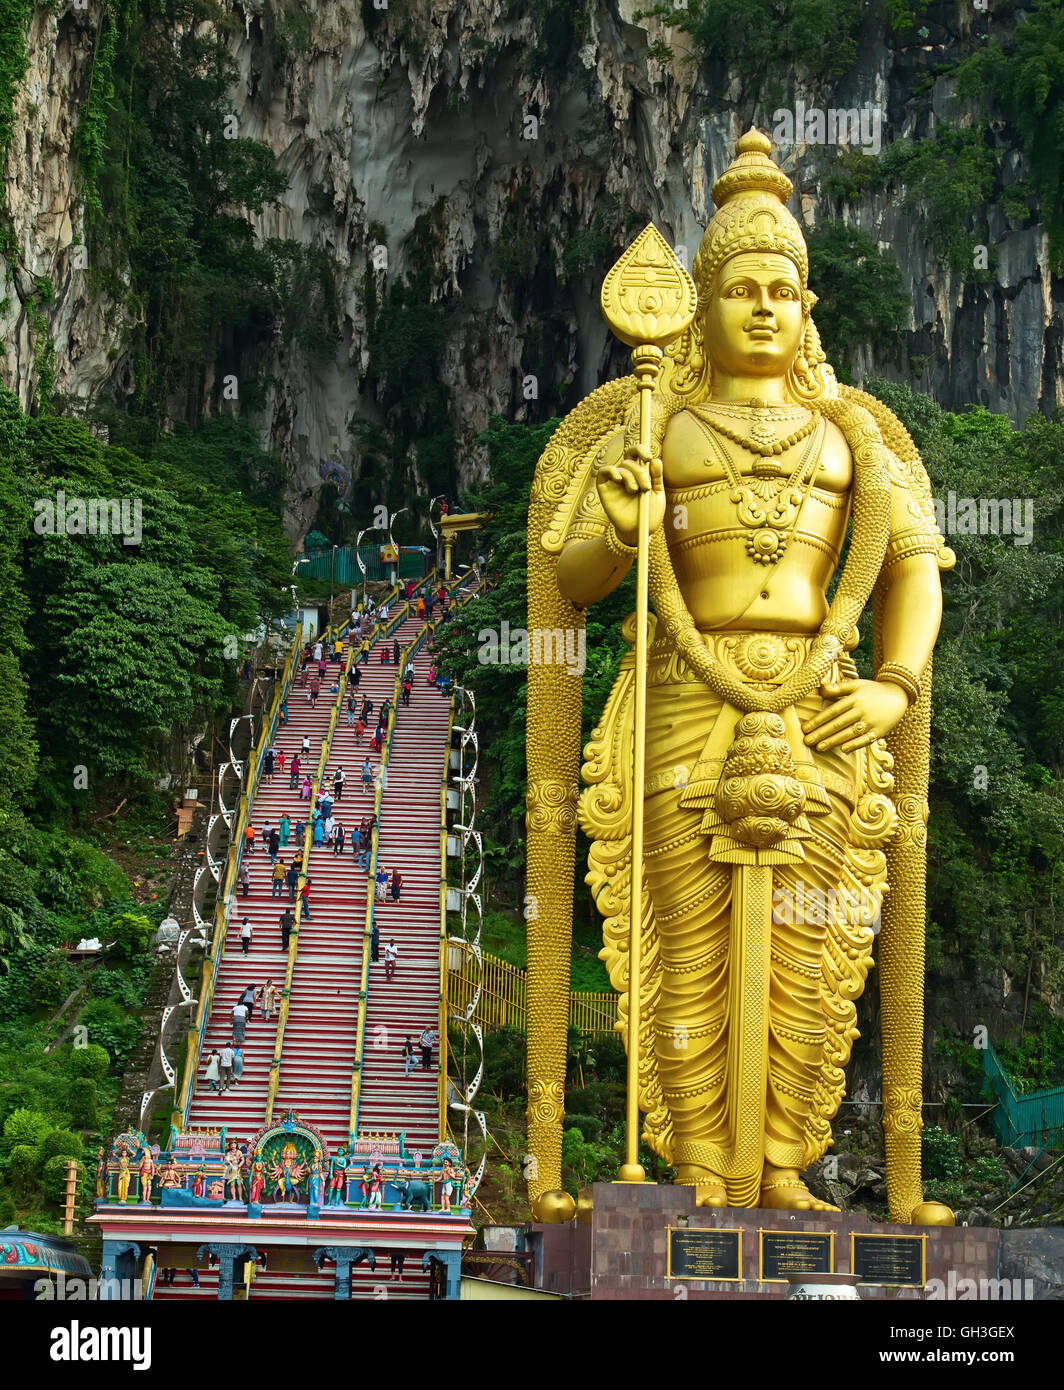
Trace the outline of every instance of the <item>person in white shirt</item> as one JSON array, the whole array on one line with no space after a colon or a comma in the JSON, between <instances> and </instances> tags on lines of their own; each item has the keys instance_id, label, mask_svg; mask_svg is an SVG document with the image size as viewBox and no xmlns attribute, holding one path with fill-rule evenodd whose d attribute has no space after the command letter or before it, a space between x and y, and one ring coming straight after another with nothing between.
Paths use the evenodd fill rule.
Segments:
<instances>
[{"instance_id":1,"label":"person in white shirt","mask_svg":"<svg viewBox=\"0 0 1064 1390\"><path fill-rule=\"evenodd\" d=\"M247 955L249 951L252 937L252 927L249 919L245 917L242 922L241 930L240 934L241 944L243 954Z\"/></svg>"},{"instance_id":2,"label":"person in white shirt","mask_svg":"<svg viewBox=\"0 0 1064 1390\"><path fill-rule=\"evenodd\" d=\"M322 643L319 639L315 644L313 650L313 658L315 662L320 661L323 649Z\"/></svg>"},{"instance_id":3,"label":"person in white shirt","mask_svg":"<svg viewBox=\"0 0 1064 1390\"><path fill-rule=\"evenodd\" d=\"M430 1071L432 1063L432 1049L435 1038L435 1032L431 1027L427 1027L420 1036L419 1043L422 1055L422 1068Z\"/></svg>"},{"instance_id":4,"label":"person in white shirt","mask_svg":"<svg viewBox=\"0 0 1064 1390\"><path fill-rule=\"evenodd\" d=\"M238 1044L243 1044L246 1023L248 1016L248 1010L246 1005L241 1002L234 1007L232 1012L233 1030L234 1041Z\"/></svg>"},{"instance_id":5,"label":"person in white shirt","mask_svg":"<svg viewBox=\"0 0 1064 1390\"><path fill-rule=\"evenodd\" d=\"M226 1043L221 1050L219 1061L220 1065L220 1088L223 1093L228 1089L232 1081L234 1060L233 1048L231 1043Z\"/></svg>"},{"instance_id":6,"label":"person in white shirt","mask_svg":"<svg viewBox=\"0 0 1064 1390\"><path fill-rule=\"evenodd\" d=\"M390 940L385 947L384 953L385 971L386 980L390 980L393 977L398 954L398 948L393 940Z\"/></svg>"}]
</instances>

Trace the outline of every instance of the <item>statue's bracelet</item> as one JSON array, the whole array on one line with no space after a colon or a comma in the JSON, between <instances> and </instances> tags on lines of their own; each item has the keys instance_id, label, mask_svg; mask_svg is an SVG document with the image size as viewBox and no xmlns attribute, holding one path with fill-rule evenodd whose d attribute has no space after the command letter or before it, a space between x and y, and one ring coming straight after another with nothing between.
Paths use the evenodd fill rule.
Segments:
<instances>
[{"instance_id":1,"label":"statue's bracelet","mask_svg":"<svg viewBox=\"0 0 1064 1390\"><path fill-rule=\"evenodd\" d=\"M922 689L919 677L909 668L900 663L890 662L882 665L876 674L876 680L889 682L901 687L908 697L910 707L919 697Z\"/></svg>"},{"instance_id":2,"label":"statue's bracelet","mask_svg":"<svg viewBox=\"0 0 1064 1390\"><path fill-rule=\"evenodd\" d=\"M623 559L631 559L637 555L637 547L629 545L622 541L611 524L607 528L604 534L604 539L608 550L614 555Z\"/></svg>"}]
</instances>

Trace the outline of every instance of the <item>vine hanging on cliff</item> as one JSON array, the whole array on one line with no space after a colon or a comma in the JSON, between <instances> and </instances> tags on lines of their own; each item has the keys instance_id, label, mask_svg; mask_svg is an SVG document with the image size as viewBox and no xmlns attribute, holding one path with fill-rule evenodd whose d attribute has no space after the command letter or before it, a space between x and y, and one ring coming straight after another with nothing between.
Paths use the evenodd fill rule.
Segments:
<instances>
[{"instance_id":1,"label":"vine hanging on cliff","mask_svg":"<svg viewBox=\"0 0 1064 1390\"><path fill-rule=\"evenodd\" d=\"M0 0L0 162L6 154L13 130L15 99L29 63L27 35L35 0Z\"/></svg>"}]
</instances>

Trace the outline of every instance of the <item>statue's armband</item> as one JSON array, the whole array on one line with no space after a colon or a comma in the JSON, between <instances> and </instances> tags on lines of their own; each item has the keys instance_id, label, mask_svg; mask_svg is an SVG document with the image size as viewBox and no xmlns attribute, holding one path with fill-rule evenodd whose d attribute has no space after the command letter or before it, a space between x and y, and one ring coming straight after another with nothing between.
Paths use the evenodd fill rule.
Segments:
<instances>
[{"instance_id":1,"label":"statue's armband","mask_svg":"<svg viewBox=\"0 0 1064 1390\"><path fill-rule=\"evenodd\" d=\"M952 563L952 557L937 526L932 502L919 496L907 475L905 466L892 456L890 470L891 489L890 504L890 533L883 564L884 571L889 578L890 569L901 561L920 554L930 554L937 558L941 567L945 568Z\"/></svg>"}]
</instances>

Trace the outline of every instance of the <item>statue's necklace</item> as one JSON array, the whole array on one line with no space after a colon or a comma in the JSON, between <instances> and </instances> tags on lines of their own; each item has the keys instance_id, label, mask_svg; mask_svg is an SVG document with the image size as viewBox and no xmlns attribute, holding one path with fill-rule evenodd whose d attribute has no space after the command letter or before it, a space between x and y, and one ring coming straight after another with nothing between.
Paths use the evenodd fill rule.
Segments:
<instances>
[{"instance_id":1,"label":"statue's necklace","mask_svg":"<svg viewBox=\"0 0 1064 1390\"><path fill-rule=\"evenodd\" d=\"M812 411L799 427L782 439L778 439L774 415L782 415L786 420L795 418L794 413L789 411L776 412L770 409L764 400L755 397L748 405L736 408L717 405L705 405L696 409L696 413L707 416L715 429L726 438L750 452L765 458L783 453L809 435L815 427L817 418ZM750 422L748 432L740 432L712 417L710 411L727 415L740 415Z\"/></svg>"},{"instance_id":2,"label":"statue's necklace","mask_svg":"<svg viewBox=\"0 0 1064 1390\"><path fill-rule=\"evenodd\" d=\"M755 562L762 565L777 564L783 556L811 486L819 451L814 449L816 435L810 439L789 477L783 477L780 465L767 459L753 465L753 478L746 479L740 475L714 431L724 434L717 422L700 419L705 433L722 460L731 487L730 500L736 507L738 520L751 531L746 541L746 551ZM819 416L814 412L803 435L810 435L819 422Z\"/></svg>"}]
</instances>

